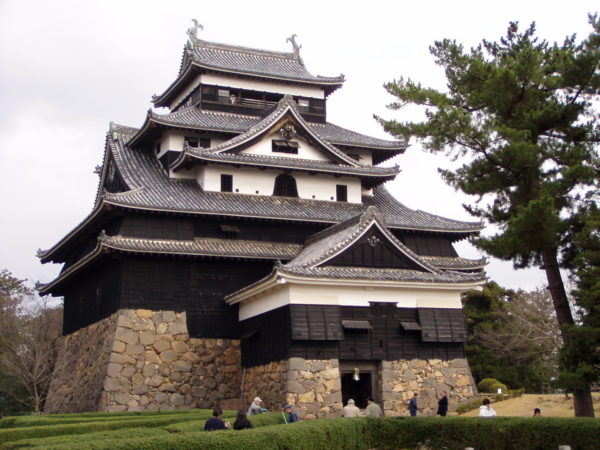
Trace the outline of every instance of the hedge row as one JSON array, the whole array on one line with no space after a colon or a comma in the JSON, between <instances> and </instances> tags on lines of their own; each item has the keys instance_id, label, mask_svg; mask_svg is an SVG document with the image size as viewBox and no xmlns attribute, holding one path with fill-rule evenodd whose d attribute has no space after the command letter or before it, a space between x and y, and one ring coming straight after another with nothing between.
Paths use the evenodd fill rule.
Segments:
<instances>
[{"instance_id":1,"label":"hedge row","mask_svg":"<svg viewBox=\"0 0 600 450\"><path fill-rule=\"evenodd\" d=\"M88 422L108 421L121 420L127 418L161 416L162 417L171 415L184 416L192 414L198 414L198 410L173 410L171 411L130 412L114 413L90 413L68 414L52 414L35 416L31 415L23 416L5 417L0 420L0 429L46 425L65 424ZM212 411L204 410L201 412L211 415Z\"/></svg>"},{"instance_id":2,"label":"hedge row","mask_svg":"<svg viewBox=\"0 0 600 450\"><path fill-rule=\"evenodd\" d=\"M184 421L190 414L183 416L174 414L163 416L142 416L131 418L121 418L121 420L84 422L71 424L62 424L12 428L0 430L0 444L19 440L51 436L72 435L79 435L85 433L110 430L114 430L122 428L143 427L148 428L159 427ZM198 414L194 419L200 421L204 421L209 416L205 414Z\"/></svg>"},{"instance_id":3,"label":"hedge row","mask_svg":"<svg viewBox=\"0 0 600 450\"><path fill-rule=\"evenodd\" d=\"M151 434L124 439L124 435L108 433L101 439L90 441L74 438L70 441L46 443L52 448L72 448L171 449L329 449L366 449L370 448L387 449L426 447L462 450L466 447L484 448L488 450L503 450L508 448L531 449L541 449L556 448L560 445L570 445L576 449L597 449L600 432L600 420L584 418L573 419L555 418L495 418L491 419L450 417L426 417L420 418L399 417L378 419L369 418L329 419L302 422L297 424L267 426L250 430L209 432L198 431L163 434Z\"/></svg>"}]
</instances>

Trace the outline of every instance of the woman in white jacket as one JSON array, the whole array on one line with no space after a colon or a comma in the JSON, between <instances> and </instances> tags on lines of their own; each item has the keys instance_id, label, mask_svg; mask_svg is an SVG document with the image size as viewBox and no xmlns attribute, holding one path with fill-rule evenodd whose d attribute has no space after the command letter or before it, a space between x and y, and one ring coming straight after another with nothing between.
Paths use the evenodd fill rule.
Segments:
<instances>
[{"instance_id":1,"label":"woman in white jacket","mask_svg":"<svg viewBox=\"0 0 600 450\"><path fill-rule=\"evenodd\" d=\"M487 398L483 400L483 404L484 405L480 406L479 417L494 417L497 415L495 410L491 407L490 402L491 401Z\"/></svg>"}]
</instances>

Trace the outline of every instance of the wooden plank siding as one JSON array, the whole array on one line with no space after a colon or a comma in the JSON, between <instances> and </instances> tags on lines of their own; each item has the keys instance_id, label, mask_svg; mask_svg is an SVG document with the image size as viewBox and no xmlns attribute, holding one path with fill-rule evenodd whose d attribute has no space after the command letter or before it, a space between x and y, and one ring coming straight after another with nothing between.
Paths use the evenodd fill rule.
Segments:
<instances>
[{"instance_id":1,"label":"wooden plank siding","mask_svg":"<svg viewBox=\"0 0 600 450\"><path fill-rule=\"evenodd\" d=\"M363 361L426 359L442 359L446 360L465 357L463 342L453 341L424 342L421 338L421 330L405 331L400 325L400 320L418 323L419 313L424 309L408 308L397 308L394 303L372 303L370 307L364 307L305 305L287 305L250 319L240 322L240 328L242 339L242 362L244 367L250 367L292 357L299 357L307 359L333 359ZM328 330L337 329L342 320L353 320L368 321L373 329L343 329L341 338L336 334L331 334ZM462 317L462 310L441 310L441 317ZM426 309L425 314L429 313L432 309ZM339 312L332 312L337 308Z\"/></svg>"}]
</instances>

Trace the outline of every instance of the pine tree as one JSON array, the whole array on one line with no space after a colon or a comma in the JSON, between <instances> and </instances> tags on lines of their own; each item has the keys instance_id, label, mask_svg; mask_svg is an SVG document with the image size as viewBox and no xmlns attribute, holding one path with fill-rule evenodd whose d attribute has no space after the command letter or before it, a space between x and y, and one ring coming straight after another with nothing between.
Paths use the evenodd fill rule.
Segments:
<instances>
[{"instance_id":1,"label":"pine tree","mask_svg":"<svg viewBox=\"0 0 600 450\"><path fill-rule=\"evenodd\" d=\"M582 195L598 189L600 127L597 107L600 88L600 22L596 16L590 16L591 34L578 44L575 35L567 37L562 44L551 44L535 36L535 23L522 32L516 23L510 23L506 35L497 42L483 40L480 45L467 51L455 41L446 39L435 43L430 49L438 64L444 68L447 80L447 93L427 88L410 80L401 79L385 85L387 91L398 99L388 107L398 109L410 104L426 107L426 120L422 122L400 122L378 118L386 130L395 136L419 138L426 150L434 152L444 151L456 158L464 158L468 161L454 171L440 170L441 174L449 184L478 199L466 207L470 213L497 226L496 235L474 239L476 245L493 256L512 261L516 268L539 266L545 271L564 342L568 345L573 336L568 331L575 323L560 270L561 254L569 245L571 218L581 207ZM593 416L589 384L574 390L576 416Z\"/></svg>"}]
</instances>

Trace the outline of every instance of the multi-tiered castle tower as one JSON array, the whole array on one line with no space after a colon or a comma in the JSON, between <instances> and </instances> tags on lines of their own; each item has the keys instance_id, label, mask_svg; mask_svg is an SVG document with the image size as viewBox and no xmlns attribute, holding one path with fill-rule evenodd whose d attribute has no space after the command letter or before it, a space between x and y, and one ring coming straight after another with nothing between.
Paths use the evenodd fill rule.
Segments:
<instances>
[{"instance_id":1,"label":"multi-tiered castle tower","mask_svg":"<svg viewBox=\"0 0 600 450\"><path fill-rule=\"evenodd\" d=\"M154 107L170 109L165 115L150 111L140 129L111 124L107 137L98 193L92 212L56 245L40 254L41 261L65 264L58 278L40 288L42 293L64 297L64 337L45 409L50 412L106 410L111 411L211 407L218 403L229 405L260 395L271 410L289 402L306 418L335 415L350 396L362 407L370 394L381 401L387 414L402 414L413 391L420 391L425 409L445 389L453 401L472 395L473 387L463 348L466 334L460 294L483 284L483 261L459 258L452 244L482 230L481 224L461 222L405 207L383 187L400 172L380 164L405 151L406 142L382 140L360 134L327 122L327 97L343 85L344 77L313 76L306 70L293 37L293 53L282 53L207 42L197 38L193 26L176 80L160 95L153 98Z\"/></svg>"}]
</instances>

